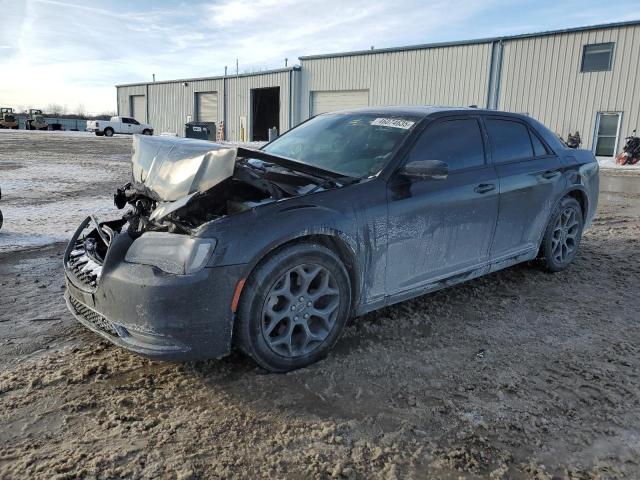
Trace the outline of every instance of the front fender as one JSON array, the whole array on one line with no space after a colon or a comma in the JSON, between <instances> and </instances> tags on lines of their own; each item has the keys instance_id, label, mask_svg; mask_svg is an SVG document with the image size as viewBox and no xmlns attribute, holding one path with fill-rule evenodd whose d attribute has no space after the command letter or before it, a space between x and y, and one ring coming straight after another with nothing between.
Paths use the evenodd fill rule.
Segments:
<instances>
[{"instance_id":1,"label":"front fender","mask_svg":"<svg viewBox=\"0 0 640 480\"><path fill-rule=\"evenodd\" d=\"M322 206L310 205L283 205L278 208L268 205L221 219L210 224L198 236L215 237L219 241L208 267L214 267L241 264L254 265L268 253L288 242L311 235L327 235L339 238L352 252L355 258L358 252L357 231L354 227L354 221L342 212Z\"/></svg>"}]
</instances>

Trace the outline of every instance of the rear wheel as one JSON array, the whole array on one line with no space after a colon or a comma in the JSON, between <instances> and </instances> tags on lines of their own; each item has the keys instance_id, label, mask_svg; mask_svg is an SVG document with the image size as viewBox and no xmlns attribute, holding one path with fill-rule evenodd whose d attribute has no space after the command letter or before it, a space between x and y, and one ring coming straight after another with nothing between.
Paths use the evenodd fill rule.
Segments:
<instances>
[{"instance_id":1,"label":"rear wheel","mask_svg":"<svg viewBox=\"0 0 640 480\"><path fill-rule=\"evenodd\" d=\"M112 137L114 133L113 129L109 127L104 130L104 136L108 137Z\"/></svg>"},{"instance_id":2,"label":"rear wheel","mask_svg":"<svg viewBox=\"0 0 640 480\"><path fill-rule=\"evenodd\" d=\"M237 346L264 368L273 372L283 372L307 366L323 358L339 338L350 312L351 288L349 277L343 264L335 253L319 244L311 243L303 243L290 246L274 254L258 266L246 283L241 296L235 328Z\"/></svg>"},{"instance_id":3,"label":"rear wheel","mask_svg":"<svg viewBox=\"0 0 640 480\"><path fill-rule=\"evenodd\" d=\"M147 129L146 129L142 131L143 135L152 135L152 134L151 130Z\"/></svg>"},{"instance_id":4,"label":"rear wheel","mask_svg":"<svg viewBox=\"0 0 640 480\"><path fill-rule=\"evenodd\" d=\"M566 197L561 200L559 204L555 209L547 226L542 242L540 250L540 256L543 262L545 269L551 272L555 272L563 270L572 262L578 253L583 227L583 218L581 206L575 198L570 197Z\"/></svg>"}]
</instances>

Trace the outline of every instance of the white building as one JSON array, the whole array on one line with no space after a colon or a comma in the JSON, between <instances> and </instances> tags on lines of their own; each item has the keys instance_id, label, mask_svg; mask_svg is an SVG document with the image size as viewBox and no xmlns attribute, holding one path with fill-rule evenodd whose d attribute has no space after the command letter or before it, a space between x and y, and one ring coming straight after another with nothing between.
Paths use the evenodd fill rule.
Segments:
<instances>
[{"instance_id":1,"label":"white building","mask_svg":"<svg viewBox=\"0 0 640 480\"><path fill-rule=\"evenodd\" d=\"M585 148L593 149L598 155L609 156L620 150L625 139L640 123L640 21L619 23L505 37L300 57L300 67L244 75L118 86L118 112L151 122L158 132L169 131L184 135L184 124L190 120L224 122L226 139L243 140L266 139L265 128L275 126L281 132L318 113L352 107L382 105L418 105L422 104L483 107L526 113L538 119L565 138L569 132L579 131Z\"/></svg>"}]
</instances>

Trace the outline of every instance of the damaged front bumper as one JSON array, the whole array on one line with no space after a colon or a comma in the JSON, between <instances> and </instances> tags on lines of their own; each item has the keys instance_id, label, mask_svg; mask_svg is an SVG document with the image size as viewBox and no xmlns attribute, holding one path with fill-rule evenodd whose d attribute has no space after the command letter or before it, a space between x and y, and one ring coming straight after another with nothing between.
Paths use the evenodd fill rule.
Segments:
<instances>
[{"instance_id":1,"label":"damaged front bumper","mask_svg":"<svg viewBox=\"0 0 640 480\"><path fill-rule=\"evenodd\" d=\"M64 265L67 288L65 296L69 310L83 325L115 344L143 356L158 360L179 361L222 357L230 352L233 323L232 300L235 287L242 275L243 265L207 268L190 275L177 275L166 273L153 266L128 263L123 260L134 239L125 231L114 234L101 266L92 262L91 244L87 242L86 232L94 229L88 217L76 231L65 252Z\"/></svg>"}]
</instances>

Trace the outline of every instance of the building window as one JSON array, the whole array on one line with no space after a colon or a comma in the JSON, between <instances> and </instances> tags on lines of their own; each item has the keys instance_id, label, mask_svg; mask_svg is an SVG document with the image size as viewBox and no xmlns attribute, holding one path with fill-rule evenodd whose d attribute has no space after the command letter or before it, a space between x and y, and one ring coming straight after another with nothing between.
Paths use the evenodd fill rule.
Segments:
<instances>
[{"instance_id":1,"label":"building window","mask_svg":"<svg viewBox=\"0 0 640 480\"><path fill-rule=\"evenodd\" d=\"M615 155L617 146L620 126L621 114L620 112L600 112L597 114L596 125L595 156L612 157Z\"/></svg>"},{"instance_id":2,"label":"building window","mask_svg":"<svg viewBox=\"0 0 640 480\"><path fill-rule=\"evenodd\" d=\"M613 54L614 43L604 43L602 44L597 44L585 45L583 49L582 66L581 71L584 72L607 71L611 70Z\"/></svg>"}]
</instances>

